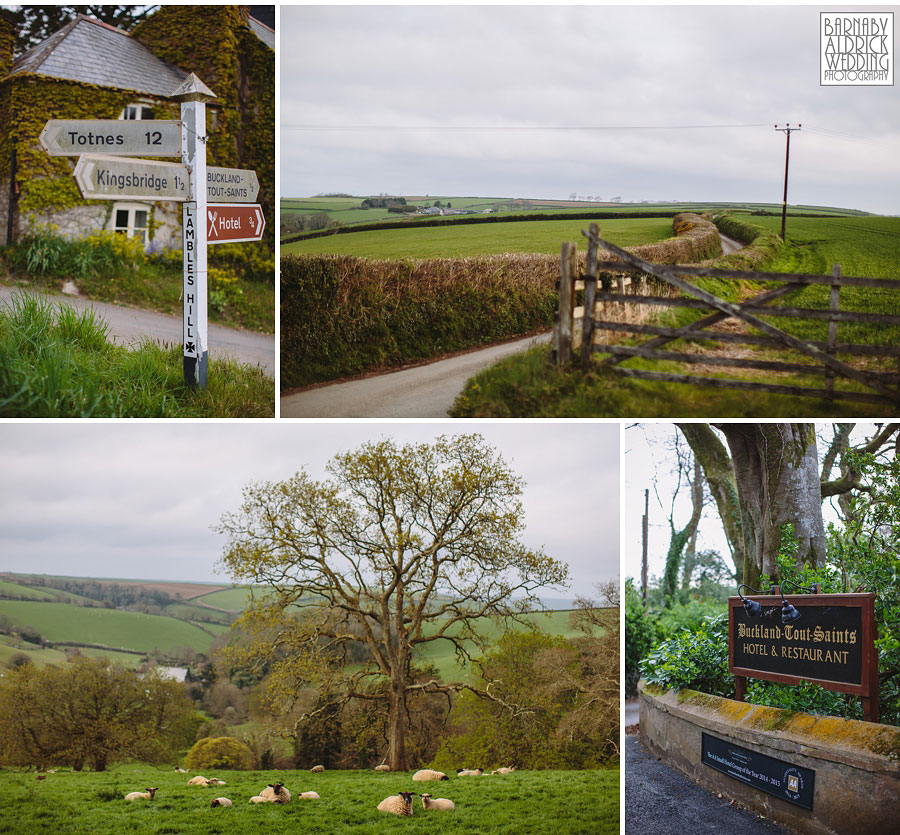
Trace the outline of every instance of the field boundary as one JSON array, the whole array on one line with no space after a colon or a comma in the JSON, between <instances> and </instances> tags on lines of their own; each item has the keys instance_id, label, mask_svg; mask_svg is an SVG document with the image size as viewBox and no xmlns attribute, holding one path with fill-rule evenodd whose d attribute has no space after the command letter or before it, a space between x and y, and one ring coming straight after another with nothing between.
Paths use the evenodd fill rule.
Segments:
<instances>
[{"instance_id":1,"label":"field boundary","mask_svg":"<svg viewBox=\"0 0 900 835\"><path fill-rule=\"evenodd\" d=\"M840 310L840 289L847 286L900 290L900 280L842 276L839 265L834 265L831 276L725 270L699 267L676 267L652 264L600 238L596 223L589 230L582 233L588 240L587 267L584 276L577 276L574 244L562 244L559 312L554 329L553 360L563 367L574 362L574 282L584 280L584 314L580 361L584 370L590 367L593 353L611 354L602 364L610 369L634 357L718 367L762 370L777 373L825 375L824 388L754 382L727 378L621 368L614 368L621 375L641 379L815 397L830 403L835 399L894 405L900 401L898 373L862 371L837 359L836 353L858 356L900 358L900 346L837 342L838 322L900 325L900 316ZM598 300L624 308L634 304L713 311L708 315L684 327L673 328L596 318L595 307ZM706 353L688 353L658 350L675 339L696 342L709 341L792 349L815 364L727 357ZM778 287L734 305L686 281L683 276L714 278L731 282L779 283ZM611 292L612 271L653 277L687 295L652 296L625 293L621 281L617 292ZM762 320L757 314L828 322L827 341L803 341ZM815 284L831 286L829 310L768 306L772 302ZM654 336L640 345L594 344L594 334L599 330ZM736 320L756 332L710 331L709 327L728 319ZM848 379L867 387L865 392L836 389L836 378ZM622 261L600 261L598 254L601 246Z\"/></svg>"}]
</instances>

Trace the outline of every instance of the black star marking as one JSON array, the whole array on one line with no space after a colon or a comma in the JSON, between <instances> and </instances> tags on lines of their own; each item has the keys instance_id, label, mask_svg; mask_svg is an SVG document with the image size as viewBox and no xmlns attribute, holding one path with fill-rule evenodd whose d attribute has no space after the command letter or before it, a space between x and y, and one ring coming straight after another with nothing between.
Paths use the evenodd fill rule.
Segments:
<instances>
[{"instance_id":1,"label":"black star marking","mask_svg":"<svg viewBox=\"0 0 900 835\"><path fill-rule=\"evenodd\" d=\"M185 344L185 351L191 353L195 352L195 347L193 342L189 342Z\"/></svg>"}]
</instances>

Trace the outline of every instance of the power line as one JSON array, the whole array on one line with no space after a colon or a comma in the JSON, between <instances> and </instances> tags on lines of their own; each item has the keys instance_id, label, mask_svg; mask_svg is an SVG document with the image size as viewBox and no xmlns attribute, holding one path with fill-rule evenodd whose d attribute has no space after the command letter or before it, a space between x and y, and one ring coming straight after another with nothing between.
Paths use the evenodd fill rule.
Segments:
<instances>
[{"instance_id":1,"label":"power line","mask_svg":"<svg viewBox=\"0 0 900 835\"><path fill-rule=\"evenodd\" d=\"M281 130L322 131L379 131L396 132L419 131L468 132L488 131L507 132L572 131L586 131L591 132L606 131L653 130L696 130L768 127L769 123L752 124L706 125L617 125L535 126L515 125L511 126L465 125L460 126L446 125L416 125L412 126L398 125L349 125L317 124L281 125Z\"/></svg>"}]
</instances>

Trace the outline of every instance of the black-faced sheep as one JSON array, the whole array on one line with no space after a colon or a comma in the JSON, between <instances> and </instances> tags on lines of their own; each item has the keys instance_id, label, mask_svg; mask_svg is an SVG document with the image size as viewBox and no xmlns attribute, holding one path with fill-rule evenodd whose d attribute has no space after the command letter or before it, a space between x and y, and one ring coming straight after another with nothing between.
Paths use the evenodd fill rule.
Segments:
<instances>
[{"instance_id":1,"label":"black-faced sheep","mask_svg":"<svg viewBox=\"0 0 900 835\"><path fill-rule=\"evenodd\" d=\"M219 797L212 800L210 804L211 807L230 807L233 805L231 800L227 798L223 797Z\"/></svg>"},{"instance_id":2,"label":"black-faced sheep","mask_svg":"<svg viewBox=\"0 0 900 835\"><path fill-rule=\"evenodd\" d=\"M153 800L158 789L158 787L151 788L147 788L144 792L134 791L125 795L125 801L133 801L141 799L148 800Z\"/></svg>"},{"instance_id":3,"label":"black-faced sheep","mask_svg":"<svg viewBox=\"0 0 900 835\"><path fill-rule=\"evenodd\" d=\"M271 802L286 804L290 802L291 798L290 792L286 789L282 783L269 784L260 794L260 796Z\"/></svg>"},{"instance_id":4,"label":"black-faced sheep","mask_svg":"<svg viewBox=\"0 0 900 835\"><path fill-rule=\"evenodd\" d=\"M428 810L438 810L451 811L455 809L455 805L451 800L444 798L434 798L428 793L421 794L423 809Z\"/></svg>"},{"instance_id":5,"label":"black-faced sheep","mask_svg":"<svg viewBox=\"0 0 900 835\"><path fill-rule=\"evenodd\" d=\"M412 798L413 794L409 792L401 792L397 795L387 797L378 804L377 809L383 812L387 812L401 816L413 816Z\"/></svg>"},{"instance_id":6,"label":"black-faced sheep","mask_svg":"<svg viewBox=\"0 0 900 835\"><path fill-rule=\"evenodd\" d=\"M413 776L411 780L416 781L441 780L449 780L445 773L429 769L418 770Z\"/></svg>"}]
</instances>

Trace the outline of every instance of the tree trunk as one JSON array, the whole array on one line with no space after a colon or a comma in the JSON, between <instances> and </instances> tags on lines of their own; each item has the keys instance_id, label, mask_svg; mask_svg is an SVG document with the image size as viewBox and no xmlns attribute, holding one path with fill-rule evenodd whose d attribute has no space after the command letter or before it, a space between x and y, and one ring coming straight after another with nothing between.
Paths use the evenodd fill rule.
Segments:
<instances>
[{"instance_id":1,"label":"tree trunk","mask_svg":"<svg viewBox=\"0 0 900 835\"><path fill-rule=\"evenodd\" d=\"M691 447L696 459L702 468L707 484L715 501L728 543L735 570L735 575L738 583L743 582L744 560L744 538L741 526L741 513L732 461L725 446L707 424L676 424Z\"/></svg>"},{"instance_id":2,"label":"tree trunk","mask_svg":"<svg viewBox=\"0 0 900 835\"><path fill-rule=\"evenodd\" d=\"M392 678L389 707L388 730L388 763L392 772L401 772L407 770L405 740L406 692L405 688L406 682L398 677Z\"/></svg>"},{"instance_id":3,"label":"tree trunk","mask_svg":"<svg viewBox=\"0 0 900 835\"><path fill-rule=\"evenodd\" d=\"M725 435L731 453L740 506L740 514L744 545L743 581L754 588L763 572L776 579L780 576L775 560L780 548L783 527L791 523L797 544L797 562L816 566L824 566L825 538L821 507L821 489L814 426L810 424L716 424L717 428Z\"/></svg>"},{"instance_id":4,"label":"tree trunk","mask_svg":"<svg viewBox=\"0 0 900 835\"><path fill-rule=\"evenodd\" d=\"M669 608L674 604L678 577L684 551L690 541L696 543L696 534L703 508L703 491L695 463L695 477L691 485L692 507L692 516L684 528L680 531L676 531L672 519L670 519L670 541L663 581L663 594L665 607Z\"/></svg>"}]
</instances>

